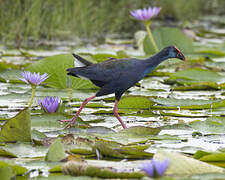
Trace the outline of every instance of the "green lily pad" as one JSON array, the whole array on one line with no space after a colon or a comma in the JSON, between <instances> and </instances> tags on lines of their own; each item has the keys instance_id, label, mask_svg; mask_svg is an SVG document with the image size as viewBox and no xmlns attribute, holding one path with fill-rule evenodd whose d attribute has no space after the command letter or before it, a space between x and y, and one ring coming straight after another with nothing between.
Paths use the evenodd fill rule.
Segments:
<instances>
[{"instance_id":1,"label":"green lily pad","mask_svg":"<svg viewBox=\"0 0 225 180\"><path fill-rule=\"evenodd\" d=\"M205 100L189 99L185 99L167 98L153 98L155 99L151 99L158 105L153 105L152 108L157 109L208 109L222 107L225 105L225 100Z\"/></svg>"},{"instance_id":2,"label":"green lily pad","mask_svg":"<svg viewBox=\"0 0 225 180\"><path fill-rule=\"evenodd\" d=\"M120 131L119 133L130 134L138 136L151 135L157 135L161 130L161 128L155 128L147 127L137 126L135 127L127 128Z\"/></svg>"},{"instance_id":3,"label":"green lily pad","mask_svg":"<svg viewBox=\"0 0 225 180\"><path fill-rule=\"evenodd\" d=\"M198 150L194 155L193 157L196 159L198 159L198 160L202 157L207 155L212 154L212 153L200 150Z\"/></svg>"},{"instance_id":4,"label":"green lily pad","mask_svg":"<svg viewBox=\"0 0 225 180\"><path fill-rule=\"evenodd\" d=\"M2 147L2 149L11 153L15 156L19 158L35 158L39 158L45 156L46 153L48 149L46 146L34 146L33 144L25 142L18 142L16 143L7 143L6 146Z\"/></svg>"},{"instance_id":5,"label":"green lily pad","mask_svg":"<svg viewBox=\"0 0 225 180\"><path fill-rule=\"evenodd\" d=\"M143 109L148 109L154 104L148 97L140 96L128 96L124 97L119 101L118 108L126 108Z\"/></svg>"},{"instance_id":6,"label":"green lily pad","mask_svg":"<svg viewBox=\"0 0 225 180\"><path fill-rule=\"evenodd\" d=\"M73 116L74 115L70 115L62 113L41 113L43 114L33 115L31 117L31 124L32 128L34 128L38 130L59 130L63 128L65 124L66 123L62 123L58 120L67 120L72 118ZM88 125L88 122L84 122L81 118L77 118L77 121L74 123L78 123L82 125Z\"/></svg>"},{"instance_id":7,"label":"green lily pad","mask_svg":"<svg viewBox=\"0 0 225 180\"><path fill-rule=\"evenodd\" d=\"M8 120L5 123L2 128L0 132L0 141L9 142L21 141L25 141L26 142L31 141L31 129L30 114L30 110L27 108L26 108L20 112L14 117Z\"/></svg>"},{"instance_id":8,"label":"green lily pad","mask_svg":"<svg viewBox=\"0 0 225 180\"><path fill-rule=\"evenodd\" d=\"M107 141L111 141L124 145L138 144L140 143L142 144L146 142L150 139L155 137L161 130L161 128L153 128L149 127L135 126L137 127L132 127L122 130L117 133L110 133L103 135L97 135L98 138L101 138Z\"/></svg>"},{"instance_id":9,"label":"green lily pad","mask_svg":"<svg viewBox=\"0 0 225 180\"><path fill-rule=\"evenodd\" d=\"M43 133L35 129L32 129L31 133L32 139L33 140L35 144L42 145L42 141L46 138L48 137Z\"/></svg>"},{"instance_id":10,"label":"green lily pad","mask_svg":"<svg viewBox=\"0 0 225 180\"><path fill-rule=\"evenodd\" d=\"M9 166L7 166L5 167L0 168L0 175L1 179L8 180L10 180L12 178L14 178L12 177L16 175L14 174L12 168Z\"/></svg>"},{"instance_id":11,"label":"green lily pad","mask_svg":"<svg viewBox=\"0 0 225 180\"><path fill-rule=\"evenodd\" d=\"M87 176L103 178L140 178L144 176L144 173L140 172L123 172L121 169L120 172L112 168L101 167L97 167L89 165L85 162L81 162L69 161L64 165L62 171L63 169L64 174L75 176Z\"/></svg>"},{"instance_id":12,"label":"green lily pad","mask_svg":"<svg viewBox=\"0 0 225 180\"><path fill-rule=\"evenodd\" d=\"M48 161L53 161L55 162L60 161L66 158L66 154L65 154L63 146L61 142L61 139L57 139L50 147L45 157L45 160Z\"/></svg>"},{"instance_id":13,"label":"green lily pad","mask_svg":"<svg viewBox=\"0 0 225 180\"><path fill-rule=\"evenodd\" d=\"M207 162L214 165L225 168L225 153L223 152L208 152L202 151L198 151L194 154L194 158L195 158L201 161Z\"/></svg>"},{"instance_id":14,"label":"green lily pad","mask_svg":"<svg viewBox=\"0 0 225 180\"><path fill-rule=\"evenodd\" d=\"M18 157L16 155L11 152L4 149L5 148L0 148L0 156L8 157L12 157L13 158Z\"/></svg>"},{"instance_id":15,"label":"green lily pad","mask_svg":"<svg viewBox=\"0 0 225 180\"><path fill-rule=\"evenodd\" d=\"M61 54L63 55L59 55L48 57L37 62L32 63L32 64L25 69L28 71L35 72L39 72L42 74L47 72L50 76L45 82L48 86L58 88L67 88L67 73L66 69L74 67L74 59L72 55L66 54ZM71 77L71 84L73 89L84 89L97 88L90 81L74 77Z\"/></svg>"},{"instance_id":16,"label":"green lily pad","mask_svg":"<svg viewBox=\"0 0 225 180\"><path fill-rule=\"evenodd\" d=\"M198 68L194 68L190 69L187 69L183 71L176 72L170 75L170 80L177 80L182 79L187 81L188 84L188 81L192 82L210 82L223 83L225 80L225 78L217 73L209 70Z\"/></svg>"},{"instance_id":17,"label":"green lily pad","mask_svg":"<svg viewBox=\"0 0 225 180\"><path fill-rule=\"evenodd\" d=\"M225 179L225 173L206 173L198 175L193 175L192 178L194 180L198 179L199 180L220 180Z\"/></svg>"},{"instance_id":18,"label":"green lily pad","mask_svg":"<svg viewBox=\"0 0 225 180\"><path fill-rule=\"evenodd\" d=\"M7 69L1 72L0 73L0 81L5 82L17 83L22 82L19 78L22 78L21 74L21 70L15 69Z\"/></svg>"},{"instance_id":19,"label":"green lily pad","mask_svg":"<svg viewBox=\"0 0 225 180\"><path fill-rule=\"evenodd\" d=\"M73 145L69 147L70 151L71 152L75 154L87 155L91 155L91 154L95 155L96 154L93 150L94 141L91 141L90 138L87 138L77 137Z\"/></svg>"},{"instance_id":20,"label":"green lily pad","mask_svg":"<svg viewBox=\"0 0 225 180\"><path fill-rule=\"evenodd\" d=\"M153 156L153 154L151 153L146 152L142 149L140 149L135 146L125 146L116 142L99 139L100 140L96 140L94 148L98 150L102 156L103 155L105 157L124 158L134 159L141 158L149 158Z\"/></svg>"},{"instance_id":21,"label":"green lily pad","mask_svg":"<svg viewBox=\"0 0 225 180\"><path fill-rule=\"evenodd\" d=\"M217 167L200 161L189 157L179 153L162 151L158 151L154 156L154 158L163 160L165 159L169 159L170 163L168 168L165 174L168 175L184 176L189 176L195 174L214 173L218 172L222 173L224 171L223 168Z\"/></svg>"},{"instance_id":22,"label":"green lily pad","mask_svg":"<svg viewBox=\"0 0 225 180\"><path fill-rule=\"evenodd\" d=\"M16 175L21 175L27 172L27 169L21 166L7 163L3 161L0 161L0 170L1 168L10 167L12 169L12 173Z\"/></svg>"},{"instance_id":23,"label":"green lily pad","mask_svg":"<svg viewBox=\"0 0 225 180\"><path fill-rule=\"evenodd\" d=\"M161 49L167 46L175 45L176 47L180 49L182 53L186 54L187 53L192 53L194 48L193 47L192 40L187 37L180 29L176 28L169 28L165 27L167 28L158 28L156 29L152 32L153 36L154 39L159 49ZM148 36L146 36L146 37L144 40L144 50L146 54L155 54L153 46Z\"/></svg>"},{"instance_id":24,"label":"green lily pad","mask_svg":"<svg viewBox=\"0 0 225 180\"><path fill-rule=\"evenodd\" d=\"M224 134L225 130L225 117L210 117L208 118L204 121L194 121L188 124L192 127L192 128L201 132L209 134Z\"/></svg>"}]
</instances>

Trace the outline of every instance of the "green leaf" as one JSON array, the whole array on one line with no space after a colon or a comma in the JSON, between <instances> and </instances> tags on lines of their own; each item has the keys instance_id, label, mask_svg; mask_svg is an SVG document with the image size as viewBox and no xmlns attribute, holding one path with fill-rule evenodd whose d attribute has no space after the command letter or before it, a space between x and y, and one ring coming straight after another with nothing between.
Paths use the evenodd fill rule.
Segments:
<instances>
[{"instance_id":1,"label":"green leaf","mask_svg":"<svg viewBox=\"0 0 225 180\"><path fill-rule=\"evenodd\" d=\"M194 121L189 123L190 126L194 129L207 134L224 134L225 130L225 117L210 117L208 118L204 121Z\"/></svg>"},{"instance_id":2,"label":"green leaf","mask_svg":"<svg viewBox=\"0 0 225 180\"><path fill-rule=\"evenodd\" d=\"M199 160L203 161L208 162L216 161L225 162L225 153L221 152L223 153L212 153L204 156L199 159Z\"/></svg>"},{"instance_id":3,"label":"green leaf","mask_svg":"<svg viewBox=\"0 0 225 180\"><path fill-rule=\"evenodd\" d=\"M180 49L182 53L192 53L194 48L193 47L192 40L187 37L180 29L176 28L157 28L153 32L152 31L153 37L159 49L163 49L164 47L174 45L179 49ZM144 40L144 50L146 54L153 54L155 53L154 50L152 43L147 35L146 34L146 38Z\"/></svg>"},{"instance_id":4,"label":"green leaf","mask_svg":"<svg viewBox=\"0 0 225 180\"><path fill-rule=\"evenodd\" d=\"M45 82L48 86L58 88L67 88L67 73L66 69L75 67L74 66L74 59L72 55L66 54L61 54L63 55L59 55L48 57L37 62L32 63L31 65L27 67L27 71L35 72L39 72L42 74L47 72L50 76ZM88 80L86 80L74 77L70 77L71 81L72 88L75 89L84 89L97 88Z\"/></svg>"},{"instance_id":5,"label":"green leaf","mask_svg":"<svg viewBox=\"0 0 225 180\"><path fill-rule=\"evenodd\" d=\"M14 174L11 167L9 166L7 166L5 167L0 168L0 175L1 179L5 180L9 180L14 176L16 175Z\"/></svg>"},{"instance_id":6,"label":"green leaf","mask_svg":"<svg viewBox=\"0 0 225 180\"><path fill-rule=\"evenodd\" d=\"M225 168L225 153L223 152L219 153L210 153L206 154L205 152L205 155L199 158L200 161L208 162L208 163L221 167Z\"/></svg>"},{"instance_id":7,"label":"green leaf","mask_svg":"<svg viewBox=\"0 0 225 180\"><path fill-rule=\"evenodd\" d=\"M36 115L32 115L31 118L31 124L32 128L34 128L41 131L46 130L52 129L53 130L58 130L62 129L64 125L58 121L61 120L70 119L74 116L73 115L69 115L61 113L57 113L58 112L54 113L44 113ZM79 117L76 122L83 122Z\"/></svg>"},{"instance_id":8,"label":"green leaf","mask_svg":"<svg viewBox=\"0 0 225 180\"><path fill-rule=\"evenodd\" d=\"M21 141L27 142L31 141L31 129L30 114L30 110L27 108L26 108L20 112L14 117L8 120L3 126L0 132L0 141L8 142Z\"/></svg>"},{"instance_id":9,"label":"green leaf","mask_svg":"<svg viewBox=\"0 0 225 180\"><path fill-rule=\"evenodd\" d=\"M42 145L42 141L46 138L48 137L43 133L35 129L32 129L31 133L32 137L32 139L34 142L34 143L38 145Z\"/></svg>"},{"instance_id":10,"label":"green leaf","mask_svg":"<svg viewBox=\"0 0 225 180\"><path fill-rule=\"evenodd\" d=\"M98 167L92 166L87 164L87 162L80 162L70 161L65 164L64 163L63 170L64 174L75 176L87 176L103 178L140 178L144 176L144 173L140 172L123 172L121 168L120 171L119 171L109 167Z\"/></svg>"},{"instance_id":11,"label":"green leaf","mask_svg":"<svg viewBox=\"0 0 225 180\"><path fill-rule=\"evenodd\" d=\"M206 174L194 175L193 178L190 180L194 179L193 180L199 179L197 180L221 180L225 179L225 173L204 173ZM182 179L185 180L189 180L191 179ZM180 180L182 180L181 178Z\"/></svg>"},{"instance_id":12,"label":"green leaf","mask_svg":"<svg viewBox=\"0 0 225 180\"><path fill-rule=\"evenodd\" d=\"M7 163L3 161L0 161L0 170L1 168L10 167L12 170L13 174L20 175L21 175L27 172L27 169L21 166Z\"/></svg>"},{"instance_id":13,"label":"green leaf","mask_svg":"<svg viewBox=\"0 0 225 180\"><path fill-rule=\"evenodd\" d=\"M74 153L75 154L89 155L93 154L94 155L96 154L95 150L94 152L92 147L94 142L95 141L91 141L89 138L85 138L77 137L73 145L71 146L70 147L70 152Z\"/></svg>"},{"instance_id":14,"label":"green leaf","mask_svg":"<svg viewBox=\"0 0 225 180\"><path fill-rule=\"evenodd\" d=\"M9 151L5 150L4 148L0 148L0 156L8 157L12 157L13 158L17 157L17 156Z\"/></svg>"},{"instance_id":15,"label":"green leaf","mask_svg":"<svg viewBox=\"0 0 225 180\"><path fill-rule=\"evenodd\" d=\"M55 166L50 169L49 168L49 172L53 173L62 172L62 165L59 165Z\"/></svg>"},{"instance_id":16,"label":"green leaf","mask_svg":"<svg viewBox=\"0 0 225 180\"><path fill-rule=\"evenodd\" d=\"M205 163L195 159L189 157L179 153L162 151L158 151L154 156L154 158L163 160L165 159L169 159L170 163L168 168L166 172L166 175L186 176L190 176L191 175L196 174L213 173L218 172L222 173L223 172L223 168L221 168Z\"/></svg>"},{"instance_id":17,"label":"green leaf","mask_svg":"<svg viewBox=\"0 0 225 180\"><path fill-rule=\"evenodd\" d=\"M225 100L207 100L189 99L185 99L167 98L155 98L151 100L158 104L151 107L155 109L211 109L215 108L222 107L225 105Z\"/></svg>"},{"instance_id":18,"label":"green leaf","mask_svg":"<svg viewBox=\"0 0 225 180\"><path fill-rule=\"evenodd\" d=\"M211 153L205 151L199 150L194 154L193 158L194 156L195 159L199 159L203 157L204 156L211 154Z\"/></svg>"},{"instance_id":19,"label":"green leaf","mask_svg":"<svg viewBox=\"0 0 225 180\"><path fill-rule=\"evenodd\" d=\"M124 97L119 101L118 108L126 108L143 109L148 109L154 104L148 97L138 96L128 96Z\"/></svg>"},{"instance_id":20,"label":"green leaf","mask_svg":"<svg viewBox=\"0 0 225 180\"><path fill-rule=\"evenodd\" d=\"M55 162L60 161L66 158L66 154L65 154L63 146L61 142L61 139L57 139L50 147L46 155L45 160L48 161L53 161Z\"/></svg>"},{"instance_id":21,"label":"green leaf","mask_svg":"<svg viewBox=\"0 0 225 180\"><path fill-rule=\"evenodd\" d=\"M97 149L100 153L102 155L106 157L123 158L135 159L140 158L148 158L152 157L153 154L151 153L145 152L145 147L144 149L140 149L136 146L128 146L120 144L116 142L99 139L100 140L96 140L95 145L95 149Z\"/></svg>"},{"instance_id":22,"label":"green leaf","mask_svg":"<svg viewBox=\"0 0 225 180\"><path fill-rule=\"evenodd\" d=\"M192 69L187 69L182 71L176 72L170 75L170 80L177 80L181 79L194 81L197 82L213 82L220 83L225 81L225 80L224 76L222 76L215 72L209 70L198 68L190 68ZM188 81L187 82L188 84Z\"/></svg>"},{"instance_id":23,"label":"green leaf","mask_svg":"<svg viewBox=\"0 0 225 180\"><path fill-rule=\"evenodd\" d=\"M161 130L161 128L155 128L147 127L139 126L135 126L137 127L132 127L124 129L119 132L120 133L132 134L138 136L153 135L157 135Z\"/></svg>"},{"instance_id":24,"label":"green leaf","mask_svg":"<svg viewBox=\"0 0 225 180\"><path fill-rule=\"evenodd\" d=\"M9 82L14 83L23 82L18 78L22 78L21 75L21 70L13 69L7 69L1 72L0 73L0 81L5 82Z\"/></svg>"}]
</instances>

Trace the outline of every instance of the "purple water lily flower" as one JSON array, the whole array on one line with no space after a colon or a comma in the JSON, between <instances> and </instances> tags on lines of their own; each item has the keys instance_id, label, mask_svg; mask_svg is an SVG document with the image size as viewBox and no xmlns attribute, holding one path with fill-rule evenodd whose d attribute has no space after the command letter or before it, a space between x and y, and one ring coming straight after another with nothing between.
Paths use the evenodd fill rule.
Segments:
<instances>
[{"instance_id":1,"label":"purple water lily flower","mask_svg":"<svg viewBox=\"0 0 225 180\"><path fill-rule=\"evenodd\" d=\"M32 73L28 71L25 71L20 74L23 76L23 80L21 77L21 80L29 84L37 86L38 85L39 85L49 77L50 76L46 73L45 73L42 75L41 76L39 72L37 73L34 72L32 75Z\"/></svg>"},{"instance_id":2,"label":"purple water lily flower","mask_svg":"<svg viewBox=\"0 0 225 180\"><path fill-rule=\"evenodd\" d=\"M145 21L147 21L151 19L152 17L157 16L161 9L162 8L156 7L152 7L154 8L148 7L150 8L139 9L131 11L130 12L131 15L138 20Z\"/></svg>"},{"instance_id":3,"label":"purple water lily flower","mask_svg":"<svg viewBox=\"0 0 225 180\"><path fill-rule=\"evenodd\" d=\"M61 101L58 96L56 97L52 96L48 97L50 98L46 97L42 100L39 100L38 102L40 106L45 112L49 113L56 112L59 107Z\"/></svg>"},{"instance_id":4,"label":"purple water lily flower","mask_svg":"<svg viewBox=\"0 0 225 180\"><path fill-rule=\"evenodd\" d=\"M145 172L149 177L158 177L163 176L164 172L165 172L169 165L169 160L167 159L161 162L162 161L158 160L152 159L151 161L143 164L141 170Z\"/></svg>"}]
</instances>

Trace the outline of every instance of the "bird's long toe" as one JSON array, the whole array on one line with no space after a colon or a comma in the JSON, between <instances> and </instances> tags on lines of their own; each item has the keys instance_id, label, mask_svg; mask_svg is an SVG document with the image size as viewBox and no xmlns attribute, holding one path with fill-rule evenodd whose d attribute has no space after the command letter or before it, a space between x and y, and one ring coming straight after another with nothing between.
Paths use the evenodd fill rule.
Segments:
<instances>
[{"instance_id":1,"label":"bird's long toe","mask_svg":"<svg viewBox=\"0 0 225 180\"><path fill-rule=\"evenodd\" d=\"M59 122L71 122L73 120L69 119L65 119L67 120L59 120Z\"/></svg>"},{"instance_id":2,"label":"bird's long toe","mask_svg":"<svg viewBox=\"0 0 225 180\"><path fill-rule=\"evenodd\" d=\"M74 122L72 121L68 123L64 128L65 129L73 126L74 124Z\"/></svg>"}]
</instances>

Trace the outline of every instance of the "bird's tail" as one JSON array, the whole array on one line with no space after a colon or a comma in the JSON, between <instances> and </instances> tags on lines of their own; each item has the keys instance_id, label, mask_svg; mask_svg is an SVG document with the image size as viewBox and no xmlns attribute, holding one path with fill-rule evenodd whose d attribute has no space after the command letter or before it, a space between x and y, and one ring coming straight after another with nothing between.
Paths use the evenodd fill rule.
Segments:
<instances>
[{"instance_id":1,"label":"bird's tail","mask_svg":"<svg viewBox=\"0 0 225 180\"><path fill-rule=\"evenodd\" d=\"M74 63L75 65L75 67L82 67L91 65L92 63L81 57L79 55L73 54L73 55L75 59Z\"/></svg>"}]
</instances>

